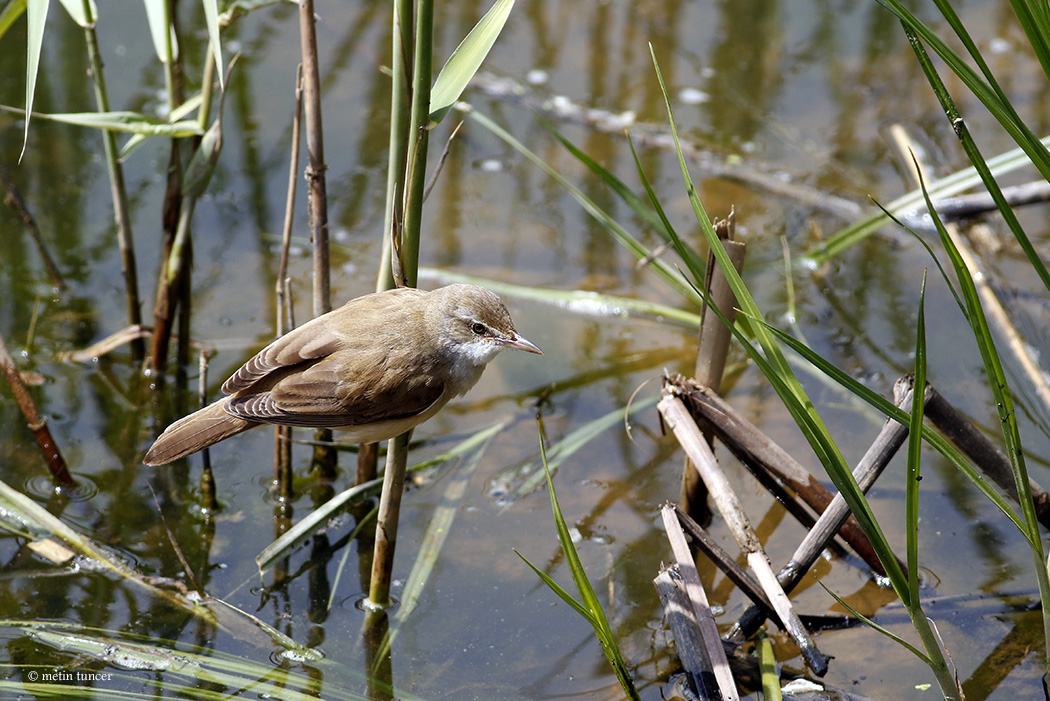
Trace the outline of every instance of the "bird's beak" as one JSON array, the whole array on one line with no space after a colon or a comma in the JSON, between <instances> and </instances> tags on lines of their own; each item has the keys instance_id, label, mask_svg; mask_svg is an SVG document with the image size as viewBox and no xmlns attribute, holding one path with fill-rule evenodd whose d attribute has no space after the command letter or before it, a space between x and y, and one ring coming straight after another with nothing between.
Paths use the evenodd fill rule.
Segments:
<instances>
[{"instance_id":1,"label":"bird's beak","mask_svg":"<svg viewBox=\"0 0 1050 701\"><path fill-rule=\"evenodd\" d=\"M513 337L509 339L501 339L501 343L504 347L516 349L538 354L543 354L542 350L534 344L523 337L516 332Z\"/></svg>"}]
</instances>

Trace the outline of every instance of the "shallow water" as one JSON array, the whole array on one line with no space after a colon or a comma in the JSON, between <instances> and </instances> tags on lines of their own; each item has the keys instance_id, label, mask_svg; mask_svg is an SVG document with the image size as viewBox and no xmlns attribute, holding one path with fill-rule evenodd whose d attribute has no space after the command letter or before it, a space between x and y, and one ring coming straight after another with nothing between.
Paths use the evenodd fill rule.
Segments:
<instances>
[{"instance_id":1,"label":"shallow water","mask_svg":"<svg viewBox=\"0 0 1050 701\"><path fill-rule=\"evenodd\" d=\"M601 109L629 125L644 167L678 231L699 242L674 153L645 135L666 133L666 115L648 51L651 42L667 82L678 127L703 156L690 167L711 216L736 211L739 234L749 243L745 279L769 320L800 333L812 347L885 395L910 366L925 251L905 234L888 228L839 257L819 276L785 261L785 246L794 262L818 240L872 210L868 195L886 203L912 187L904 164L887 137L891 124L904 124L940 175L965 165L963 156L895 20L875 3L610 1L520 3L484 69L526 88L524 102L474 87L464 99L509 131L651 247L659 241L545 129L529 107L543 111L570 140L642 193L623 129L600 130L587 110ZM143 468L140 457L171 411L172 391L155 400L124 348L93 363L60 363L54 355L94 343L126 325L122 276L100 139L92 131L36 120L21 164L22 121L3 114L0 152L69 284L68 293L53 292L36 251L13 216L0 214L0 330L21 366L43 376L33 393L83 491L52 509L148 574L184 580L149 487L205 590L325 653L327 664L301 667L320 680L323 697L364 692L360 561L352 516L343 516L292 555L286 581L258 573L253 558L274 538L270 433L260 429L211 451L222 509L208 520L198 506L199 457L177 467ZM506 498L506 479L539 453L534 409L540 404L548 436L555 441L627 405L635 390L651 398L664 371L689 372L694 363L695 334L667 322L592 315L506 293L518 330L544 350L544 357L505 352L490 366L478 387L418 430L413 462L434 457L496 421L508 422L480 458L428 473L409 489L403 506L395 578L399 598L434 512L446 504L454 518L422 597L395 635L389 673L400 694L431 698L617 698L619 688L589 627L537 579L512 548L570 588L544 488ZM220 167L195 215L193 338L220 350L209 363L210 391L274 334L277 239L283 219L298 32L294 6L255 10L229 27L224 50L242 53L231 77ZM477 123L468 120L454 142L426 208L420 265L507 283L561 290L585 289L684 308L688 304L631 256L560 185ZM677 663L651 581L670 554L659 522L660 505L678 496L681 456L651 407L634 414L630 438L618 420L563 461L555 481L562 508L645 699L655 699ZM1011 524L962 477L931 452L923 468L921 551L934 617L971 699L1037 696L1042 651L1031 558ZM389 16L383 3L318 4L335 301L355 297L374 287L384 204ZM23 553L17 536L5 536L0 619L62 621L194 643L268 664L273 651L238 634L205 630L185 614L106 574L66 571ZM926 296L931 382L983 427L998 424L976 349L943 282L932 270ZM833 659L827 682L876 698L910 698L934 677L908 653L865 628L819 634L816 640ZM102 8L98 25L112 107L153 112L164 103L163 82L139 5ZM1004 3L973 2L959 10L1037 134L1046 132L1045 83ZM145 313L152 309L168 144L153 138L125 160ZM88 111L95 104L85 73L81 31L52 6L36 106L42 112ZM724 396L808 467L820 468L773 391L736 347ZM33 438L5 389L0 399L0 467L5 482L47 503L50 494ZM880 418L800 366L799 375L849 461L857 460L879 429ZM892 596L851 559L820 562L819 581L909 641L915 637ZM720 454L776 567L787 558L804 531L722 450ZM1046 297L1009 244L991 263L1008 281L1003 293L1037 349L1046 349ZM60 650L7 628L6 677L24 681L29 664L74 671L79 662ZM892 542L903 548L903 460L897 458L872 492L872 503ZM18 106L24 98L23 19L4 35L0 58L0 103ZM297 320L309 316L310 265L304 194L300 186L292 276ZM436 21L440 58L447 55L485 9L482 2L439 5ZM1049 484L1047 439L1029 417L1044 415L1022 382L1022 429L1034 479ZM954 97L987 156L1011 145L961 88ZM702 564L702 575L727 627L748 603L723 576ZM326 491L310 473L309 449L296 447L296 518L310 511ZM185 2L183 48L189 76L199 76L203 19ZM802 613L821 614L840 610L811 575L793 596ZM1038 249L1047 249L1045 207L1035 205L1021 216ZM138 691L152 674L139 670L95 686ZM775 632L777 655L789 669L803 668L791 639ZM435 165L455 119L431 135ZM711 532L735 553L732 537L716 518ZM466 492L450 504L446 490L465 474ZM353 458L344 454L340 489L352 477Z\"/></svg>"}]
</instances>

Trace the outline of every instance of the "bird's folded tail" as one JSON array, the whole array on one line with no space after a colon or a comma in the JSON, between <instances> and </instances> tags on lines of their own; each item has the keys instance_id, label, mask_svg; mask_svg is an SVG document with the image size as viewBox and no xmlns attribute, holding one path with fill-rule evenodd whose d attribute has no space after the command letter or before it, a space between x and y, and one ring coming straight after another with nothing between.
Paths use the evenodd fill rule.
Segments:
<instances>
[{"instance_id":1,"label":"bird's folded tail","mask_svg":"<svg viewBox=\"0 0 1050 701\"><path fill-rule=\"evenodd\" d=\"M143 462L147 465L159 465L166 464L207 447L227 438L262 424L246 420L228 414L223 407L225 400L220 400L169 425L159 437L145 455Z\"/></svg>"}]
</instances>

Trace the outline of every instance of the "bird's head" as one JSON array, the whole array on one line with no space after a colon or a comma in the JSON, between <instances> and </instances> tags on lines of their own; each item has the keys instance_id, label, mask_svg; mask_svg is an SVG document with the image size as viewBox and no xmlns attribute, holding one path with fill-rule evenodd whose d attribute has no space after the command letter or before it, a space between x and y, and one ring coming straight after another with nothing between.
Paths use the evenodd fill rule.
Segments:
<instances>
[{"instance_id":1,"label":"bird's head","mask_svg":"<svg viewBox=\"0 0 1050 701\"><path fill-rule=\"evenodd\" d=\"M431 291L434 303L427 306L431 316L430 323L436 324L441 343L460 360L482 366L491 361L504 347L542 354L540 349L517 332L509 313L499 297L491 291L477 285L454 284Z\"/></svg>"}]
</instances>

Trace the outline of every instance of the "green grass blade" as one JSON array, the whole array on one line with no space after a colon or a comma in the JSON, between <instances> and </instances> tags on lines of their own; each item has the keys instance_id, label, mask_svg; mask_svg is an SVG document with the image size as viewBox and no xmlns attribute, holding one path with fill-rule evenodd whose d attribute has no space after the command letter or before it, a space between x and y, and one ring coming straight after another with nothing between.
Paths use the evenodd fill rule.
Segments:
<instances>
[{"instance_id":1,"label":"green grass blade","mask_svg":"<svg viewBox=\"0 0 1050 701\"><path fill-rule=\"evenodd\" d=\"M420 267L419 272L420 279L437 281L442 284L459 283L475 284L487 287L501 296L523 299L554 305L573 313L604 317L633 318L647 318L663 323L671 323L677 326L694 330L699 329L700 319L699 314L660 304L585 290L561 290L539 287L518 285L500 280L429 267Z\"/></svg>"},{"instance_id":2,"label":"green grass blade","mask_svg":"<svg viewBox=\"0 0 1050 701\"><path fill-rule=\"evenodd\" d=\"M202 0L202 5L204 12L208 33L209 43L209 48L214 56L220 88L224 88L225 72L222 56L220 34L220 24L217 0Z\"/></svg>"},{"instance_id":3,"label":"green grass blade","mask_svg":"<svg viewBox=\"0 0 1050 701\"><path fill-rule=\"evenodd\" d=\"M974 337L979 347L987 378L995 400L1002 428L1006 454L1010 463L1024 521L1022 533L1028 540L1040 593L1045 638L1050 639L1050 575L1045 566L1046 557L1034 504L1011 391L974 282L958 249L934 210L930 207L933 221L954 268L968 312L968 317ZM1050 671L1050 644L1044 653L1044 665Z\"/></svg>"},{"instance_id":4,"label":"green grass blade","mask_svg":"<svg viewBox=\"0 0 1050 701\"><path fill-rule=\"evenodd\" d=\"M178 55L177 37L168 12L169 5L167 0L144 0L148 24L156 55L161 62L166 64L177 59Z\"/></svg>"},{"instance_id":5,"label":"green grass blade","mask_svg":"<svg viewBox=\"0 0 1050 701\"><path fill-rule=\"evenodd\" d=\"M326 526L331 516L346 507L348 503L379 492L382 486L382 478L377 478L342 491L303 518L260 552L255 558L260 575L272 566L278 560L289 555L299 542Z\"/></svg>"},{"instance_id":6,"label":"green grass blade","mask_svg":"<svg viewBox=\"0 0 1050 701\"><path fill-rule=\"evenodd\" d=\"M512 550L539 576L542 581L564 601L568 604L580 615L594 627L598 625L588 609L585 607L548 575L537 567L516 549Z\"/></svg>"},{"instance_id":7,"label":"green grass blade","mask_svg":"<svg viewBox=\"0 0 1050 701\"><path fill-rule=\"evenodd\" d=\"M40 539L49 536L61 541L74 551L93 561L102 568L141 587L155 596L210 621L211 616L198 604L175 591L155 586L149 579L115 554L74 529L29 498L0 480L0 516L6 521L10 521L15 529L32 532L32 537Z\"/></svg>"},{"instance_id":8,"label":"green grass blade","mask_svg":"<svg viewBox=\"0 0 1050 701\"><path fill-rule=\"evenodd\" d=\"M628 133L628 139L639 175L646 190L650 204L637 195L618 177L572 143L548 121L538 116L541 122L563 145L575 157L584 165L601 178L603 182L631 208L640 219L667 242L672 242L675 236L674 229L655 196L642 168ZM705 264L693 249L686 249L687 256L684 261L690 270L696 269L703 270Z\"/></svg>"},{"instance_id":9,"label":"green grass blade","mask_svg":"<svg viewBox=\"0 0 1050 701\"><path fill-rule=\"evenodd\" d=\"M87 3L86 11L84 0L60 0L60 2L67 13L80 27L85 28L91 27L95 22L98 15L97 9L94 0ZM90 17L87 13L90 12Z\"/></svg>"},{"instance_id":10,"label":"green grass blade","mask_svg":"<svg viewBox=\"0 0 1050 701\"><path fill-rule=\"evenodd\" d=\"M57 622L42 623L6 620L0 622L0 627L10 628L42 645L69 655L95 660L110 665L102 670L90 670L112 675L111 680L119 682L128 689L108 688L104 685L85 686L73 683L39 682L35 685L24 681L3 680L0 684L0 694L9 699L28 690L38 691L38 698L155 699L159 697L214 699L228 699L230 690L237 689L259 698L279 698L291 701L307 701L318 698L323 693L326 699L363 701L365 697L327 681L323 684L309 675L287 669L275 668L272 660L262 662L176 641ZM328 669L332 664L319 659L310 663ZM41 666L38 673L55 672L54 668ZM214 693L208 693L208 685L216 685ZM33 665L18 665L23 671ZM142 685L142 692L133 690Z\"/></svg>"},{"instance_id":11,"label":"green grass blade","mask_svg":"<svg viewBox=\"0 0 1050 701\"><path fill-rule=\"evenodd\" d=\"M764 323L752 323L751 328L761 348L761 352L733 325L717 307L708 301L709 306L732 331L774 388L867 535L880 559L897 594L907 603L907 581L888 542L846 462L815 408L788 364L771 331ZM762 320L762 314L718 238L697 194L681 149L667 91L654 52L650 46L652 58L663 94L671 132L675 142L686 190L703 233L744 313L753 320Z\"/></svg>"},{"instance_id":12,"label":"green grass blade","mask_svg":"<svg viewBox=\"0 0 1050 701\"><path fill-rule=\"evenodd\" d=\"M954 130L974 168L977 172L1015 238L1046 289L1050 292L1050 275L1041 257L1032 244L1003 194L965 124L943 82L922 46L908 28L904 27L916 56L948 119L955 126Z\"/></svg>"},{"instance_id":13,"label":"green grass blade","mask_svg":"<svg viewBox=\"0 0 1050 701\"><path fill-rule=\"evenodd\" d=\"M44 113L33 113L34 118L60 122L74 125L104 129L112 131L153 136L181 137L199 135L203 133L195 121L181 121L173 123L137 112L129 111L111 111L109 112L65 113L48 114ZM0 105L0 109L16 113L25 114L21 109Z\"/></svg>"},{"instance_id":14,"label":"green grass blade","mask_svg":"<svg viewBox=\"0 0 1050 701\"><path fill-rule=\"evenodd\" d=\"M450 57L440 72L431 90L429 119L432 126L440 122L456 102L485 59L502 30L513 8L514 0L497 0L489 10L468 34Z\"/></svg>"},{"instance_id":15,"label":"green grass blade","mask_svg":"<svg viewBox=\"0 0 1050 701\"><path fill-rule=\"evenodd\" d=\"M875 213L833 234L825 240L811 247L801 258L801 264L814 269L828 262L889 223L886 213ZM974 167L969 167L929 183L927 189L932 199L939 199L958 194L979 185L982 180ZM988 160L987 165L994 178L1031 165L1030 159L1021 148L1016 148ZM897 216L903 216L924 207L923 193L918 188L886 204L885 209ZM1044 137L1043 145L1050 145L1050 137Z\"/></svg>"},{"instance_id":16,"label":"green grass blade","mask_svg":"<svg viewBox=\"0 0 1050 701\"><path fill-rule=\"evenodd\" d=\"M433 571L453 524L469 482L492 440L506 425L505 420L479 432L464 442L467 446L461 445L456 458L448 458L449 461L469 454L466 463L458 469L446 488L440 503L434 511L422 540L419 554L406 580L395 620L404 622L415 609L425 586Z\"/></svg>"},{"instance_id":17,"label":"green grass blade","mask_svg":"<svg viewBox=\"0 0 1050 701\"><path fill-rule=\"evenodd\" d=\"M1017 115L1008 101L1004 101L991 85L974 70L925 24L918 19L900 0L877 0L896 15L916 36L933 49L957 76L1026 153L1045 178L1050 179L1050 152Z\"/></svg>"},{"instance_id":18,"label":"green grass blade","mask_svg":"<svg viewBox=\"0 0 1050 701\"><path fill-rule=\"evenodd\" d=\"M1042 561L1042 547L1029 482L1012 396L1004 370L974 282L954 242L935 212L931 209L932 216L942 242L954 269L966 307L969 322L980 351L987 378L995 400L1003 430L1006 453L1012 468L1024 519L1028 526L1024 531L1031 545L1039 551L1040 570Z\"/></svg>"},{"instance_id":19,"label":"green grass blade","mask_svg":"<svg viewBox=\"0 0 1050 701\"><path fill-rule=\"evenodd\" d=\"M904 425L909 423L910 416L886 398L878 394L838 368L804 344L780 330L770 326L770 330L786 345L798 354L810 364L855 395L887 416ZM1024 520L1009 504L969 463L952 444L930 428L923 426L923 438L943 456L968 477L982 492L992 502L1013 522L1018 529L1023 531L1025 527Z\"/></svg>"},{"instance_id":20,"label":"green grass blade","mask_svg":"<svg viewBox=\"0 0 1050 701\"><path fill-rule=\"evenodd\" d=\"M834 592L826 587L822 582L818 582L849 614L860 620L874 630L881 633L901 646L909 651L926 664L932 667L933 661L920 650L892 632L865 616L840 597Z\"/></svg>"},{"instance_id":21,"label":"green grass blade","mask_svg":"<svg viewBox=\"0 0 1050 701\"><path fill-rule=\"evenodd\" d=\"M777 667L777 663L771 640L763 633L759 636L757 648L761 678L762 696L763 701L782 701L781 685Z\"/></svg>"},{"instance_id":22,"label":"green grass blade","mask_svg":"<svg viewBox=\"0 0 1050 701\"><path fill-rule=\"evenodd\" d=\"M35 87L38 74L47 14L49 6L49 0L28 0L26 8L27 20L27 63L25 109L26 119L22 149L19 157L20 161L27 145L30 122L35 94Z\"/></svg>"},{"instance_id":23,"label":"green grass blade","mask_svg":"<svg viewBox=\"0 0 1050 701\"><path fill-rule=\"evenodd\" d=\"M907 459L907 474L905 490L905 516L907 563L911 602L919 602L919 584L920 586L918 552L919 508L918 504L919 490L919 482L921 478L921 457L926 381L926 337L924 304L926 285L926 276L924 272L920 296L916 325L916 338L914 368L914 387L909 427Z\"/></svg>"},{"instance_id":24,"label":"green grass blade","mask_svg":"<svg viewBox=\"0 0 1050 701\"><path fill-rule=\"evenodd\" d=\"M0 11L0 37L1 39L8 29L26 12L27 6L27 0L10 0Z\"/></svg>"},{"instance_id":25,"label":"green grass blade","mask_svg":"<svg viewBox=\"0 0 1050 701\"><path fill-rule=\"evenodd\" d=\"M639 399L626 408L618 408L571 431L551 446L549 450L541 452L540 458L528 462L513 471L511 478L524 476L514 488L508 488L505 499L509 504L517 501L539 488L543 482L545 473L556 474L564 461L588 444L602 433L618 425L622 425L625 419L640 411L650 408L658 402L659 395ZM540 466L545 466L544 471L540 470Z\"/></svg>"},{"instance_id":26,"label":"green grass blade","mask_svg":"<svg viewBox=\"0 0 1050 701\"><path fill-rule=\"evenodd\" d=\"M311 512L258 554L255 560L261 575L278 560L289 555L294 547L301 541L327 525L330 518L341 509L346 508L347 503L380 492L382 485L382 476L373 480L351 487L341 492ZM408 472L431 468L442 463L450 461L476 448L478 444L487 439L488 431L502 427L502 423L466 439L445 453L429 461L412 466Z\"/></svg>"},{"instance_id":27,"label":"green grass blade","mask_svg":"<svg viewBox=\"0 0 1050 701\"><path fill-rule=\"evenodd\" d=\"M545 444L546 440L543 430L542 424L538 422L540 437L540 446L552 510L560 543L580 598L580 605L588 612L585 616L594 629L606 657L625 692L632 699L639 699L628 667L621 654L614 634L609 624L599 600L588 578L572 541L572 537L559 505L550 470L547 465Z\"/></svg>"}]
</instances>

